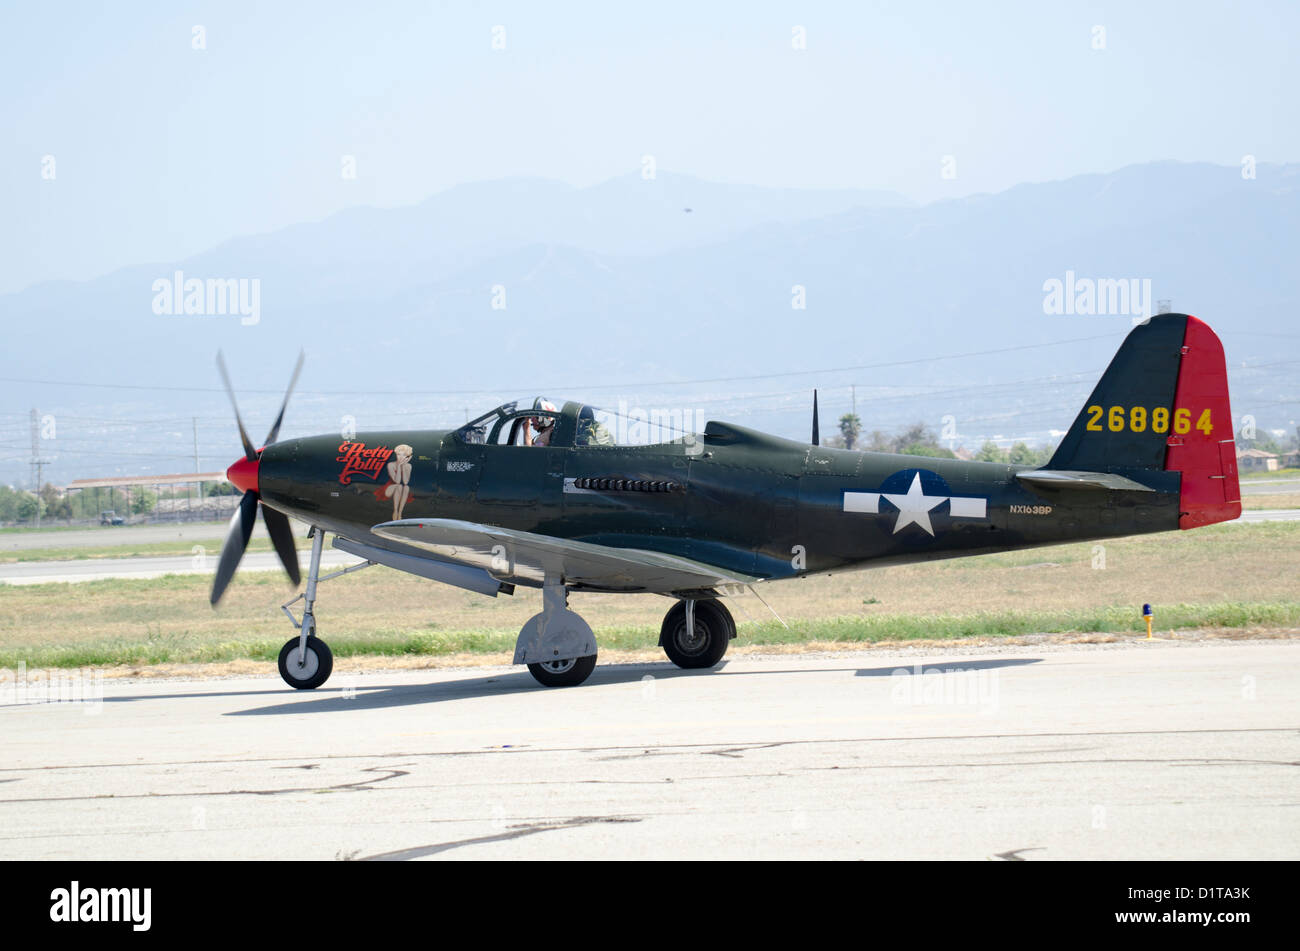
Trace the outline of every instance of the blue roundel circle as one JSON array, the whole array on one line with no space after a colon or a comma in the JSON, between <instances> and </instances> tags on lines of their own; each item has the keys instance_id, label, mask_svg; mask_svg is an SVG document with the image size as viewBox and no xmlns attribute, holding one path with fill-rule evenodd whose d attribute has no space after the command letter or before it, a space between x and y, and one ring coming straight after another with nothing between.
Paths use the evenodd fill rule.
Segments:
<instances>
[{"instance_id":1,"label":"blue roundel circle","mask_svg":"<svg viewBox=\"0 0 1300 951\"><path fill-rule=\"evenodd\" d=\"M908 468L894 473L883 480L880 489L879 515L881 528L894 544L903 547L925 547L950 528L949 505L950 488L947 482L935 472L917 468Z\"/></svg>"},{"instance_id":2,"label":"blue roundel circle","mask_svg":"<svg viewBox=\"0 0 1300 951\"><path fill-rule=\"evenodd\" d=\"M919 473L921 490L927 496L949 497L952 493L947 482L935 472L916 468L909 468L894 473L884 479L879 490L881 494L892 494L907 495L916 477Z\"/></svg>"}]
</instances>

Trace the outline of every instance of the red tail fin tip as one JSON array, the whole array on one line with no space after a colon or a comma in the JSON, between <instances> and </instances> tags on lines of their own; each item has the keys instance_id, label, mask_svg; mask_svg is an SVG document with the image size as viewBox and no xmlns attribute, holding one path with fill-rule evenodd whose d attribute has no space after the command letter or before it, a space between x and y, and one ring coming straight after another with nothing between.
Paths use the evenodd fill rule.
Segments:
<instances>
[{"instance_id":1,"label":"red tail fin tip","mask_svg":"<svg viewBox=\"0 0 1300 951\"><path fill-rule=\"evenodd\" d=\"M1214 331L1201 320L1188 315L1187 319L1164 469L1182 472L1180 498L1180 528L1185 529L1236 519L1241 513L1240 491L1223 347Z\"/></svg>"}]
</instances>

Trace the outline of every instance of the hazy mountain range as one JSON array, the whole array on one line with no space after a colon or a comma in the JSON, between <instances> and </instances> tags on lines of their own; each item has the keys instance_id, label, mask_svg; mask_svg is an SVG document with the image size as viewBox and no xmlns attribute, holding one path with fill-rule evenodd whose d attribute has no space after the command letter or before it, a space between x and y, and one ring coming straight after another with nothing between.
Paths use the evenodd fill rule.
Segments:
<instances>
[{"instance_id":1,"label":"hazy mountain range","mask_svg":"<svg viewBox=\"0 0 1300 951\"><path fill-rule=\"evenodd\" d=\"M1045 314L1046 282L1126 281L1209 321L1224 338L1233 370L1234 413L1253 412L1263 425L1286 426L1296 416L1300 271L1300 166L1260 166L1251 180L1238 167L1164 162L921 206L888 191L774 189L720 184L663 172L651 181L629 175L587 189L531 179L463 185L401 209L360 208L265 235L234 239L186 260L145 264L84 282L46 282L0 298L3 326L1 480L26 481L28 407L66 416L53 452L56 477L186 469L190 416L200 416L205 467L233 459L238 446L211 361L219 346L227 352L252 430L264 430L300 346L309 359L285 434L331 427L345 413L362 425L445 425L512 395L588 396L593 402L699 406L701 413L804 436L810 389L821 386L831 418L847 410L851 383L867 430L951 415L967 445L990 435L1041 436L1065 427L1132 320L1131 315ZM185 296L159 287L179 272L185 280L220 281L224 290L256 288L256 313L213 315L158 313ZM112 384L115 388L71 387L70 382ZM932 358L999 350L954 361Z\"/></svg>"}]
</instances>

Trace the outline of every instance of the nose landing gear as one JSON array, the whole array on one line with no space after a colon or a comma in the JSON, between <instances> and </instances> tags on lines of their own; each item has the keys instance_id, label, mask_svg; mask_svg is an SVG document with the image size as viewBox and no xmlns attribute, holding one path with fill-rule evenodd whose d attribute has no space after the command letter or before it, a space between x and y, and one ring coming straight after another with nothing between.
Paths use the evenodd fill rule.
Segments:
<instances>
[{"instance_id":1,"label":"nose landing gear","mask_svg":"<svg viewBox=\"0 0 1300 951\"><path fill-rule=\"evenodd\" d=\"M313 689L323 684L332 672L332 653L326 643L317 637L314 611L317 583L372 566L374 562L364 561L321 577L319 571L324 542L324 531L314 525L311 529L312 548L305 592L282 606L284 612L299 631L299 635L293 638L282 647L278 662L279 671L286 684L297 689ZM304 600L304 612L300 623L289 608L299 600Z\"/></svg>"},{"instance_id":2,"label":"nose landing gear","mask_svg":"<svg viewBox=\"0 0 1300 951\"><path fill-rule=\"evenodd\" d=\"M307 637L305 652L301 647L299 638L295 637L284 645L279 655L278 665L280 674L286 683L298 689L314 689L326 681L332 672L333 654L326 643L313 635Z\"/></svg>"}]
</instances>

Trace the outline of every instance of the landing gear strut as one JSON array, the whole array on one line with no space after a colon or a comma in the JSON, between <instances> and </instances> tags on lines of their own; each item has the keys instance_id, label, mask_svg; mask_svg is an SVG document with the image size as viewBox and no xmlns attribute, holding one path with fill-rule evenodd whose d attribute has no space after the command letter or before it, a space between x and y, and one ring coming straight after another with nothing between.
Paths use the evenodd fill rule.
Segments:
<instances>
[{"instance_id":1,"label":"landing gear strut","mask_svg":"<svg viewBox=\"0 0 1300 951\"><path fill-rule=\"evenodd\" d=\"M558 576L547 575L543 588L543 611L528 621L519 632L513 663L524 663L537 681L546 687L575 686L585 681L593 671L596 663L596 642L591 628L583 619L567 607L567 590Z\"/></svg>"},{"instance_id":2,"label":"landing gear strut","mask_svg":"<svg viewBox=\"0 0 1300 951\"><path fill-rule=\"evenodd\" d=\"M699 600L683 599L676 604L667 612L661 628L660 643L668 657L674 664L683 669L697 669L713 667L722 659L732 638L736 637L736 625L730 613L718 600Z\"/></svg>"},{"instance_id":3,"label":"landing gear strut","mask_svg":"<svg viewBox=\"0 0 1300 951\"><path fill-rule=\"evenodd\" d=\"M284 612L299 631L299 635L286 642L279 655L278 666L283 680L294 689L313 689L323 684L332 672L333 657L328 645L316 636L315 607L317 583L371 566L375 562L365 561L321 577L319 572L324 543L324 531L314 525L311 530L312 548L305 592L281 607ZM299 600L304 600L304 611L300 623L289 608Z\"/></svg>"}]
</instances>

